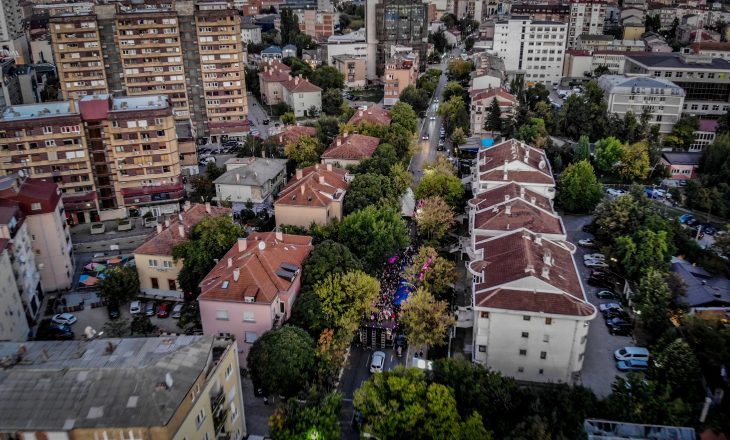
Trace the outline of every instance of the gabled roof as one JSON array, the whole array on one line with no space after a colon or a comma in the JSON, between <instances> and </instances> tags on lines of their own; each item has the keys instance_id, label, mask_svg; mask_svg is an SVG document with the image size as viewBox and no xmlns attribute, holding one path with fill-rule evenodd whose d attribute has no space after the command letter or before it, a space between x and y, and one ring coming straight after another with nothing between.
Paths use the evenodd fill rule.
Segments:
<instances>
[{"instance_id":1,"label":"gabled roof","mask_svg":"<svg viewBox=\"0 0 730 440\"><path fill-rule=\"evenodd\" d=\"M662 157L671 165L689 165L698 166L703 153L701 152L663 152Z\"/></svg>"},{"instance_id":2,"label":"gabled roof","mask_svg":"<svg viewBox=\"0 0 730 440\"><path fill-rule=\"evenodd\" d=\"M470 270L481 275L483 281L476 283L474 291L474 304L478 307L493 308L517 311L591 317L595 314L595 309L587 300L573 260L572 251L569 244L549 240L523 229L489 239L477 244L477 248L483 251L483 260L470 262Z\"/></svg>"},{"instance_id":3,"label":"gabled roof","mask_svg":"<svg viewBox=\"0 0 730 440\"><path fill-rule=\"evenodd\" d=\"M5 199L17 202L26 215L30 215L50 213L55 211L61 197L61 193L58 187L55 183L43 179L35 178L27 178L21 181L18 186L13 185L9 187L0 190L0 199ZM17 175L11 175L2 178L1 180L17 179ZM32 205L37 203L41 207L34 210Z\"/></svg>"},{"instance_id":4,"label":"gabled roof","mask_svg":"<svg viewBox=\"0 0 730 440\"><path fill-rule=\"evenodd\" d=\"M291 78L291 79L282 82L282 86L287 89L291 93L301 93L316 92L320 92L323 90L321 88L315 85L310 82L305 78L300 76Z\"/></svg>"},{"instance_id":5,"label":"gabled roof","mask_svg":"<svg viewBox=\"0 0 730 440\"><path fill-rule=\"evenodd\" d=\"M361 160L372 157L372 156L380 142L380 138L353 133L349 134L345 133L336 137L329 148L322 154L321 159Z\"/></svg>"},{"instance_id":6,"label":"gabled roof","mask_svg":"<svg viewBox=\"0 0 730 440\"><path fill-rule=\"evenodd\" d=\"M233 161L229 159L226 163L227 166L235 166L235 168L230 169L216 179L213 184L239 185L261 187L279 175L285 172L287 159L279 159L248 157Z\"/></svg>"},{"instance_id":7,"label":"gabled roof","mask_svg":"<svg viewBox=\"0 0 730 440\"><path fill-rule=\"evenodd\" d=\"M511 139L485 149L480 150L478 155L479 181L497 181L556 185L552 175L549 162L544 151L514 139ZM514 164L517 169L507 170L505 164Z\"/></svg>"},{"instance_id":8,"label":"gabled roof","mask_svg":"<svg viewBox=\"0 0 730 440\"><path fill-rule=\"evenodd\" d=\"M201 290L199 301L247 302L247 297L258 303L272 303L280 292L286 291L296 282L296 277L300 276L302 263L313 249L311 237L286 234L276 232L254 233L246 238L240 238L203 280L200 284Z\"/></svg>"},{"instance_id":9,"label":"gabled roof","mask_svg":"<svg viewBox=\"0 0 730 440\"><path fill-rule=\"evenodd\" d=\"M291 69L283 63L276 61L275 64L271 62L271 65L264 65L263 70L258 73L260 79L264 81L271 82L282 82L287 81L291 78L290 73Z\"/></svg>"},{"instance_id":10,"label":"gabled roof","mask_svg":"<svg viewBox=\"0 0 730 440\"><path fill-rule=\"evenodd\" d=\"M282 49L280 47L276 46L270 46L260 52L263 54L280 54L282 53Z\"/></svg>"},{"instance_id":11,"label":"gabled roof","mask_svg":"<svg viewBox=\"0 0 730 440\"><path fill-rule=\"evenodd\" d=\"M345 179L348 174L347 170L326 165L316 164L298 171L279 194L279 196L273 205L281 205L315 207L324 207L330 204L334 200L342 201L348 185Z\"/></svg>"},{"instance_id":12,"label":"gabled roof","mask_svg":"<svg viewBox=\"0 0 730 440\"><path fill-rule=\"evenodd\" d=\"M364 122L376 125L389 125L391 122L389 112L379 105L373 105L364 110L358 110L347 123L356 126Z\"/></svg>"},{"instance_id":13,"label":"gabled roof","mask_svg":"<svg viewBox=\"0 0 730 440\"><path fill-rule=\"evenodd\" d=\"M134 254L167 256L171 256L173 248L179 244L187 240L191 229L206 217L218 217L226 215L231 215L231 209L229 208L210 206L199 204L194 204L187 210L180 212L178 216L171 218L169 227L164 227L160 233L156 231L149 235L144 243L135 250ZM182 226L182 235L179 227Z\"/></svg>"},{"instance_id":14,"label":"gabled roof","mask_svg":"<svg viewBox=\"0 0 730 440\"><path fill-rule=\"evenodd\" d=\"M496 88L490 88L488 89L475 89L470 92L471 94L472 102L482 100L488 99L496 97L500 101L504 102L506 101L510 103L511 105L515 105L517 101L516 97L506 91L502 89Z\"/></svg>"},{"instance_id":15,"label":"gabled roof","mask_svg":"<svg viewBox=\"0 0 730 440\"><path fill-rule=\"evenodd\" d=\"M305 135L310 136L316 136L316 128L307 126L298 126L289 126L285 127L283 131L275 136L274 137L278 143L284 145L290 142L298 143L300 137Z\"/></svg>"}]
</instances>

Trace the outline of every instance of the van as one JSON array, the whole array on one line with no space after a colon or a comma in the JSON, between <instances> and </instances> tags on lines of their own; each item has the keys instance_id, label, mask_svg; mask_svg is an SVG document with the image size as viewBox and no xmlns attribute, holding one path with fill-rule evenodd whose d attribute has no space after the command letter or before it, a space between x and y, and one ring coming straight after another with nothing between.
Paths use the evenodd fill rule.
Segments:
<instances>
[{"instance_id":1,"label":"van","mask_svg":"<svg viewBox=\"0 0 730 440\"><path fill-rule=\"evenodd\" d=\"M648 361L650 354L649 350L643 347L624 347L615 351L614 356L617 361L638 360Z\"/></svg>"}]
</instances>

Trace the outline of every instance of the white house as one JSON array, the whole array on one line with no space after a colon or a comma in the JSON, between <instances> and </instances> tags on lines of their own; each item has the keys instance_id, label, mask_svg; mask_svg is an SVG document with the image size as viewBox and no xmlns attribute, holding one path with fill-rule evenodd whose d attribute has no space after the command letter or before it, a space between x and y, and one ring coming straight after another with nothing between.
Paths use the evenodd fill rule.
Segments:
<instances>
[{"instance_id":1,"label":"white house","mask_svg":"<svg viewBox=\"0 0 730 440\"><path fill-rule=\"evenodd\" d=\"M470 125L472 135L478 136L487 132L483 127L488 117L490 107L493 101L497 100L499 106L502 119L508 118L514 114L514 110L517 105L517 99L505 90L498 88L492 88L488 89L474 89L470 90L471 98Z\"/></svg>"},{"instance_id":2,"label":"white house","mask_svg":"<svg viewBox=\"0 0 730 440\"><path fill-rule=\"evenodd\" d=\"M261 27L257 25L253 24L241 24L241 35L242 39L241 41L247 44L249 43L260 44L262 40Z\"/></svg>"},{"instance_id":3,"label":"white house","mask_svg":"<svg viewBox=\"0 0 730 440\"><path fill-rule=\"evenodd\" d=\"M232 202L233 212L238 212L245 208L246 204L252 203L255 212L272 207L273 200L286 183L286 160L265 158L246 157L229 159L226 163L227 171L215 180L216 195L219 201L227 201Z\"/></svg>"},{"instance_id":4,"label":"white house","mask_svg":"<svg viewBox=\"0 0 730 440\"><path fill-rule=\"evenodd\" d=\"M322 108L321 88L313 84L300 75L282 83L283 101L287 103L293 110L296 117L315 116L319 114ZM311 116L309 113L313 106L317 114Z\"/></svg>"},{"instance_id":5,"label":"white house","mask_svg":"<svg viewBox=\"0 0 730 440\"><path fill-rule=\"evenodd\" d=\"M514 182L537 194L550 199L555 198L555 181L552 175L551 167L544 150L536 148L515 139L511 139L479 151L477 162L473 170L472 188L474 195L509 182Z\"/></svg>"}]
</instances>

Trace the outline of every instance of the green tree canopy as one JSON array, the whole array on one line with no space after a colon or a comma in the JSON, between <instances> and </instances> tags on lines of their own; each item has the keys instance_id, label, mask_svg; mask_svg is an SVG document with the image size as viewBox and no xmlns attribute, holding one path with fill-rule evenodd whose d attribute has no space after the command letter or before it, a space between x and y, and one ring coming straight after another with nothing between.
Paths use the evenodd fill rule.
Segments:
<instances>
[{"instance_id":1,"label":"green tree canopy","mask_svg":"<svg viewBox=\"0 0 730 440\"><path fill-rule=\"evenodd\" d=\"M107 304L123 304L138 296L140 291L140 284L138 274L135 268L125 266L113 268L106 271L105 278L101 279L98 285L98 294Z\"/></svg>"},{"instance_id":2,"label":"green tree canopy","mask_svg":"<svg viewBox=\"0 0 730 440\"><path fill-rule=\"evenodd\" d=\"M449 81L445 86L442 93L442 100L445 102L449 100L454 96L463 98L461 99L465 101L467 97L467 93L463 86L457 81Z\"/></svg>"},{"instance_id":3,"label":"green tree canopy","mask_svg":"<svg viewBox=\"0 0 730 440\"><path fill-rule=\"evenodd\" d=\"M337 117L329 116L320 116L315 123L316 133L316 137L320 143L320 145L329 146L337 136L339 133L339 120Z\"/></svg>"},{"instance_id":4,"label":"green tree canopy","mask_svg":"<svg viewBox=\"0 0 730 440\"><path fill-rule=\"evenodd\" d=\"M409 104L417 114L425 113L429 106L430 95L426 90L410 85L403 90L400 95L399 101Z\"/></svg>"},{"instance_id":5,"label":"green tree canopy","mask_svg":"<svg viewBox=\"0 0 730 440\"><path fill-rule=\"evenodd\" d=\"M408 300L402 307L400 320L410 345L417 348L428 346L438 346L444 344L448 329L455 323L455 318L451 313L447 302L437 300L424 287L420 287L409 296Z\"/></svg>"},{"instance_id":6,"label":"green tree canopy","mask_svg":"<svg viewBox=\"0 0 730 440\"><path fill-rule=\"evenodd\" d=\"M386 258L393 255L408 245L409 239L405 224L400 215L399 209L377 207L370 205L345 217L339 228L339 241L347 246L350 250L358 255L367 269L374 269L380 266Z\"/></svg>"},{"instance_id":7,"label":"green tree canopy","mask_svg":"<svg viewBox=\"0 0 730 440\"><path fill-rule=\"evenodd\" d=\"M295 123L296 119L295 114L292 112L286 112L281 116L281 120L284 125L291 125Z\"/></svg>"},{"instance_id":8,"label":"green tree canopy","mask_svg":"<svg viewBox=\"0 0 730 440\"><path fill-rule=\"evenodd\" d=\"M302 329L288 324L278 329L269 330L256 340L252 346L247 358L247 364L255 389L262 389L264 393L285 396L294 396L306 387L313 380L313 368L315 364L315 357L314 340Z\"/></svg>"},{"instance_id":9,"label":"green tree canopy","mask_svg":"<svg viewBox=\"0 0 730 440\"><path fill-rule=\"evenodd\" d=\"M614 249L622 267L629 278L636 279L651 268L657 269L662 271L666 270L670 258L673 252L673 243L670 242L667 231L653 231L646 228L641 228L632 236L620 236L615 239Z\"/></svg>"},{"instance_id":10,"label":"green tree canopy","mask_svg":"<svg viewBox=\"0 0 730 440\"><path fill-rule=\"evenodd\" d=\"M484 128L489 131L497 132L501 132L503 123L501 111L498 100L495 96L490 104L487 115Z\"/></svg>"},{"instance_id":11,"label":"green tree canopy","mask_svg":"<svg viewBox=\"0 0 730 440\"><path fill-rule=\"evenodd\" d=\"M467 133L470 127L469 116L466 105L462 97L456 96L452 96L449 100L442 103L440 105L437 112L443 119L443 125L447 135L451 135L457 127L461 127Z\"/></svg>"},{"instance_id":12,"label":"green tree canopy","mask_svg":"<svg viewBox=\"0 0 730 440\"><path fill-rule=\"evenodd\" d=\"M605 402L608 420L619 420L630 423L653 424L676 426L687 426L692 416L691 406L679 398L673 399L670 395L669 389L655 381L646 379L642 374L629 373L626 378L618 377L612 386L612 392Z\"/></svg>"},{"instance_id":13,"label":"green tree canopy","mask_svg":"<svg viewBox=\"0 0 730 440\"><path fill-rule=\"evenodd\" d=\"M642 326L653 339L658 339L669 326L670 303L672 299L672 294L664 278L664 274L655 269L651 268L642 276L638 285L632 297L632 302Z\"/></svg>"},{"instance_id":14,"label":"green tree canopy","mask_svg":"<svg viewBox=\"0 0 730 440\"><path fill-rule=\"evenodd\" d=\"M415 218L419 234L430 240L437 242L441 241L456 221L453 209L440 196L432 196L422 200L422 205L417 209Z\"/></svg>"},{"instance_id":15,"label":"green tree canopy","mask_svg":"<svg viewBox=\"0 0 730 440\"><path fill-rule=\"evenodd\" d=\"M341 438L339 415L341 407L341 397L337 392L324 395L310 394L304 402L294 398L288 400L285 404L276 409L269 420L269 426L273 440L301 440L305 439L328 440L337 440Z\"/></svg>"},{"instance_id":16,"label":"green tree canopy","mask_svg":"<svg viewBox=\"0 0 730 440\"><path fill-rule=\"evenodd\" d=\"M549 141L549 135L546 128L544 120L540 118L531 118L529 122L521 126L518 131L516 137L521 140L537 148L547 148Z\"/></svg>"},{"instance_id":17,"label":"green tree canopy","mask_svg":"<svg viewBox=\"0 0 730 440\"><path fill-rule=\"evenodd\" d=\"M695 138L695 133L699 128L699 119L695 116L683 116L680 120L675 123L670 134L664 137L664 148L670 148L675 151L687 151Z\"/></svg>"},{"instance_id":18,"label":"green tree canopy","mask_svg":"<svg viewBox=\"0 0 730 440\"><path fill-rule=\"evenodd\" d=\"M468 79L470 74L474 70L474 66L473 62L464 60L461 58L456 58L450 61L449 60L447 71L448 76L451 81L463 81Z\"/></svg>"},{"instance_id":19,"label":"green tree canopy","mask_svg":"<svg viewBox=\"0 0 730 440\"><path fill-rule=\"evenodd\" d=\"M323 65L314 70L310 76L310 81L324 90L336 89L340 90L344 88L344 75L333 66Z\"/></svg>"},{"instance_id":20,"label":"green tree canopy","mask_svg":"<svg viewBox=\"0 0 730 440\"><path fill-rule=\"evenodd\" d=\"M225 169L217 166L215 162L209 162L206 167L205 173L191 177L190 180L191 186L193 190L190 196L190 200L197 202L210 202L216 195L215 185L213 182L225 172Z\"/></svg>"},{"instance_id":21,"label":"green tree canopy","mask_svg":"<svg viewBox=\"0 0 730 440\"><path fill-rule=\"evenodd\" d=\"M595 163L598 170L607 173L612 173L617 165L624 155L624 146L621 141L614 137L607 137L596 142L595 147Z\"/></svg>"},{"instance_id":22,"label":"green tree canopy","mask_svg":"<svg viewBox=\"0 0 730 440\"><path fill-rule=\"evenodd\" d=\"M328 322L328 327L339 330L352 337L360 325L363 315L371 309L380 291L380 285L377 280L361 271L352 271L345 273L338 273L328 276L321 282L314 287L315 294L319 297L323 312Z\"/></svg>"},{"instance_id":23,"label":"green tree canopy","mask_svg":"<svg viewBox=\"0 0 730 440\"><path fill-rule=\"evenodd\" d=\"M341 109L343 102L342 94L340 89L326 89L322 94L322 112L327 115L336 116L341 113Z\"/></svg>"},{"instance_id":24,"label":"green tree canopy","mask_svg":"<svg viewBox=\"0 0 730 440\"><path fill-rule=\"evenodd\" d=\"M680 398L689 401L696 401L703 393L699 365L697 357L687 342L681 338L677 338L664 347L654 353L650 374L658 381L668 386L673 397Z\"/></svg>"},{"instance_id":25,"label":"green tree canopy","mask_svg":"<svg viewBox=\"0 0 730 440\"><path fill-rule=\"evenodd\" d=\"M370 205L378 205L392 207L397 207L399 203L398 196L389 177L377 174L358 174L350 184L346 193L344 203L345 213L352 213Z\"/></svg>"},{"instance_id":26,"label":"green tree canopy","mask_svg":"<svg viewBox=\"0 0 730 440\"><path fill-rule=\"evenodd\" d=\"M317 295L311 290L302 290L293 306L291 315L287 323L305 330L314 340L319 339L322 333L329 325L328 320L323 311L321 301Z\"/></svg>"},{"instance_id":27,"label":"green tree canopy","mask_svg":"<svg viewBox=\"0 0 730 440\"><path fill-rule=\"evenodd\" d=\"M358 258L344 245L331 240L325 240L314 248L311 254L304 262L302 270L302 285L309 288L313 287L323 281L329 275L360 270L362 269L362 264Z\"/></svg>"},{"instance_id":28,"label":"green tree canopy","mask_svg":"<svg viewBox=\"0 0 730 440\"><path fill-rule=\"evenodd\" d=\"M586 159L581 161L571 164L561 173L558 183L558 203L566 210L572 212L591 212L601 200L603 197L603 187L596 177L592 166Z\"/></svg>"},{"instance_id":29,"label":"green tree canopy","mask_svg":"<svg viewBox=\"0 0 730 440\"><path fill-rule=\"evenodd\" d=\"M579 162L583 160L590 160L591 156L590 146L590 142L588 136L582 135L579 139L575 150L574 157L574 161Z\"/></svg>"},{"instance_id":30,"label":"green tree canopy","mask_svg":"<svg viewBox=\"0 0 730 440\"><path fill-rule=\"evenodd\" d=\"M318 140L312 136L304 135L299 137L298 141L296 143L290 142L285 145L284 150L286 157L290 160L296 163L297 167L305 167L310 166L318 162L319 156L323 150Z\"/></svg>"},{"instance_id":31,"label":"green tree canopy","mask_svg":"<svg viewBox=\"0 0 730 440\"><path fill-rule=\"evenodd\" d=\"M417 123L417 117L416 113L411 105L400 101L394 105L390 111L391 123L401 125L412 133L416 133Z\"/></svg>"},{"instance_id":32,"label":"green tree canopy","mask_svg":"<svg viewBox=\"0 0 730 440\"><path fill-rule=\"evenodd\" d=\"M454 208L460 208L465 192L464 186L459 178L456 176L452 166L447 162L441 160L435 164L431 164L426 167L424 174L415 190L416 199L425 199L431 197L440 197Z\"/></svg>"},{"instance_id":33,"label":"green tree canopy","mask_svg":"<svg viewBox=\"0 0 730 440\"><path fill-rule=\"evenodd\" d=\"M435 248L428 246L422 246L419 251L413 258L411 265L408 266L403 274L404 278L417 287L422 287L431 292L438 298L443 299L444 294L449 291L457 280L458 274L455 263L440 256Z\"/></svg>"},{"instance_id":34,"label":"green tree canopy","mask_svg":"<svg viewBox=\"0 0 730 440\"><path fill-rule=\"evenodd\" d=\"M630 181L637 180L643 180L647 178L651 170L649 156L649 144L645 141L642 141L624 146L620 164L618 167L619 174L626 180Z\"/></svg>"}]
</instances>

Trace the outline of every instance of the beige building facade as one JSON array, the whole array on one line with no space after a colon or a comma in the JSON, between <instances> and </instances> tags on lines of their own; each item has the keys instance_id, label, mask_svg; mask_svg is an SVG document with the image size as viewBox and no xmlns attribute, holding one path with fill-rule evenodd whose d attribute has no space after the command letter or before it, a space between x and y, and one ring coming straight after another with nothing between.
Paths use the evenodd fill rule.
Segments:
<instances>
[{"instance_id":1,"label":"beige building facade","mask_svg":"<svg viewBox=\"0 0 730 440\"><path fill-rule=\"evenodd\" d=\"M363 88L366 84L366 59L364 56L348 55L332 55L333 65L344 77L346 87L351 88Z\"/></svg>"},{"instance_id":2,"label":"beige building facade","mask_svg":"<svg viewBox=\"0 0 730 440\"><path fill-rule=\"evenodd\" d=\"M13 269L8 248L9 240L5 239L0 239L0 314L3 318L0 322L0 341L23 341L28 338L29 330L28 322L25 315L13 271Z\"/></svg>"},{"instance_id":3,"label":"beige building facade","mask_svg":"<svg viewBox=\"0 0 730 440\"><path fill-rule=\"evenodd\" d=\"M293 225L308 228L314 223L322 225L329 224L333 219L342 220L343 214L343 202L348 185L349 175L347 170L327 165L317 164L313 166L297 170L294 177L279 194L274 204L276 222L277 226L284 225Z\"/></svg>"}]
</instances>

